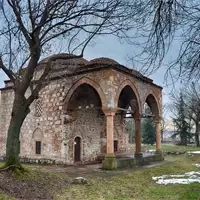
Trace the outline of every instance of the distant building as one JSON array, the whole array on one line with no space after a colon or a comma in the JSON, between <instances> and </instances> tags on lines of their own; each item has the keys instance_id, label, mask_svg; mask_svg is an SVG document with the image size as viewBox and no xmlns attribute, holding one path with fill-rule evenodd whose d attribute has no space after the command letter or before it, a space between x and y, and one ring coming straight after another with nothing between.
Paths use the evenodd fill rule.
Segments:
<instances>
[{"instance_id":1,"label":"distant building","mask_svg":"<svg viewBox=\"0 0 200 200\"><path fill-rule=\"evenodd\" d=\"M173 135L176 133L173 131L167 131L167 130L163 132L163 136L161 137L163 137L163 141L161 142L166 143L174 143L175 144L179 142L180 141L180 137L178 136Z\"/></svg>"}]
</instances>

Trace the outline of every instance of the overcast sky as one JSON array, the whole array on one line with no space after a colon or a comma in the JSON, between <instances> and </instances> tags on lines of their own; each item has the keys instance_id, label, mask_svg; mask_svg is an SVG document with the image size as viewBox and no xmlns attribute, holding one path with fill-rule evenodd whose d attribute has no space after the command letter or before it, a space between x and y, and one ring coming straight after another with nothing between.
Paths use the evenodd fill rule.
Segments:
<instances>
[{"instance_id":1,"label":"overcast sky","mask_svg":"<svg viewBox=\"0 0 200 200\"><path fill-rule=\"evenodd\" d=\"M104 37L100 37L95 40L95 42L86 49L84 57L88 60L90 60L99 57L106 57L111 58L115 60L119 63L127 66L127 55L131 55L132 52L136 52L137 48L136 50L134 46L129 45L125 43L121 44L118 40L117 38L111 36L108 36ZM163 64L163 66L159 70L150 76L150 78L152 78L154 82L155 83L163 87L163 103L165 104L170 102L169 93L171 91L172 87L168 86L169 87L166 87L166 83L164 83L164 75L166 71L166 69ZM174 55L178 52L178 48L176 43L174 43L169 54L166 59L170 61ZM0 70L0 87L4 86L3 80L7 79L4 73ZM133 66L128 66L131 67Z\"/></svg>"}]
</instances>

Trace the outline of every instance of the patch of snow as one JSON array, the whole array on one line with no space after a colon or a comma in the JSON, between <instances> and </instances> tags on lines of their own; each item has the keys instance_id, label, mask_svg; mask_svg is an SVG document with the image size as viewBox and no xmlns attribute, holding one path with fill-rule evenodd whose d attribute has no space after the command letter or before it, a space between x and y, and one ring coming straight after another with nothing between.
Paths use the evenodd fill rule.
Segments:
<instances>
[{"instance_id":1,"label":"patch of snow","mask_svg":"<svg viewBox=\"0 0 200 200\"><path fill-rule=\"evenodd\" d=\"M200 183L200 172L199 172L191 171L193 172L188 172L182 175L165 175L157 177L152 177L152 179L156 181L157 184L165 184L163 185L172 184L188 184L193 183L195 182Z\"/></svg>"},{"instance_id":2,"label":"patch of snow","mask_svg":"<svg viewBox=\"0 0 200 200\"><path fill-rule=\"evenodd\" d=\"M172 184L188 184L193 183L197 182L195 183L200 183L200 178L195 178L197 179L193 178L190 178L186 179L180 178L182 179L160 179L157 181L155 182L158 184L165 184L163 185Z\"/></svg>"},{"instance_id":3,"label":"patch of snow","mask_svg":"<svg viewBox=\"0 0 200 200\"><path fill-rule=\"evenodd\" d=\"M82 177L77 177L75 178L74 179L80 180L85 178Z\"/></svg>"},{"instance_id":4,"label":"patch of snow","mask_svg":"<svg viewBox=\"0 0 200 200\"><path fill-rule=\"evenodd\" d=\"M186 176L184 175L165 175L157 177L152 177L152 179L156 181L160 179L171 178L182 178Z\"/></svg>"},{"instance_id":5,"label":"patch of snow","mask_svg":"<svg viewBox=\"0 0 200 200\"><path fill-rule=\"evenodd\" d=\"M184 175L170 175L170 177L175 178L181 178L186 176Z\"/></svg>"},{"instance_id":6,"label":"patch of snow","mask_svg":"<svg viewBox=\"0 0 200 200\"><path fill-rule=\"evenodd\" d=\"M195 165L196 167L200 167L200 164L192 164Z\"/></svg>"},{"instance_id":7,"label":"patch of snow","mask_svg":"<svg viewBox=\"0 0 200 200\"><path fill-rule=\"evenodd\" d=\"M186 176L199 175L200 175L200 172L196 172L192 171L193 172L189 172L185 173Z\"/></svg>"},{"instance_id":8,"label":"patch of snow","mask_svg":"<svg viewBox=\"0 0 200 200\"><path fill-rule=\"evenodd\" d=\"M152 153L156 152L156 150L147 150L146 152Z\"/></svg>"},{"instance_id":9,"label":"patch of snow","mask_svg":"<svg viewBox=\"0 0 200 200\"><path fill-rule=\"evenodd\" d=\"M188 151L187 154L200 154L200 151Z\"/></svg>"}]
</instances>

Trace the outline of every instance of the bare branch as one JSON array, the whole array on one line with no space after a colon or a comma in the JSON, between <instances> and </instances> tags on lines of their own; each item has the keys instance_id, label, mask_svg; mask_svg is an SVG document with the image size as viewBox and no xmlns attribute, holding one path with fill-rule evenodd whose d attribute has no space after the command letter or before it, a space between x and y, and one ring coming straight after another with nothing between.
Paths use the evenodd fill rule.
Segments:
<instances>
[{"instance_id":1,"label":"bare branch","mask_svg":"<svg viewBox=\"0 0 200 200\"><path fill-rule=\"evenodd\" d=\"M31 44L31 39L29 34L23 23L21 16L21 10L19 4L19 2L14 0L8 0L8 3L11 7L12 8L15 15L18 23L19 25L19 27L23 34L26 39L26 41L29 43L27 44Z\"/></svg>"},{"instance_id":2,"label":"bare branch","mask_svg":"<svg viewBox=\"0 0 200 200\"><path fill-rule=\"evenodd\" d=\"M0 58L0 70L1 68L10 79L14 84L15 82L15 76L13 72L4 66L1 55Z\"/></svg>"}]
</instances>

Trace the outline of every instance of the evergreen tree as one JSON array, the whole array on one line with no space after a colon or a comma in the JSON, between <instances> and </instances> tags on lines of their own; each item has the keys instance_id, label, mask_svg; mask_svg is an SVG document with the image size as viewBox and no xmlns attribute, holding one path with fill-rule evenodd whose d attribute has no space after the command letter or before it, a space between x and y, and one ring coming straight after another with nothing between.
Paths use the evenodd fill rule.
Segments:
<instances>
[{"instance_id":1,"label":"evergreen tree","mask_svg":"<svg viewBox=\"0 0 200 200\"><path fill-rule=\"evenodd\" d=\"M156 141L155 126L154 121L153 123L153 119L149 118L145 119L144 118L142 125L142 129L143 135L142 133L143 142L144 144L148 144L153 145Z\"/></svg>"},{"instance_id":2,"label":"evergreen tree","mask_svg":"<svg viewBox=\"0 0 200 200\"><path fill-rule=\"evenodd\" d=\"M176 128L176 130L175 135L179 135L180 137L180 144L183 145L187 145L188 140L190 137L190 125L187 121L187 118L185 108L185 104L184 102L182 93L180 93L180 98L176 100L175 105L176 111L177 109L177 114L173 119L174 124Z\"/></svg>"}]
</instances>

